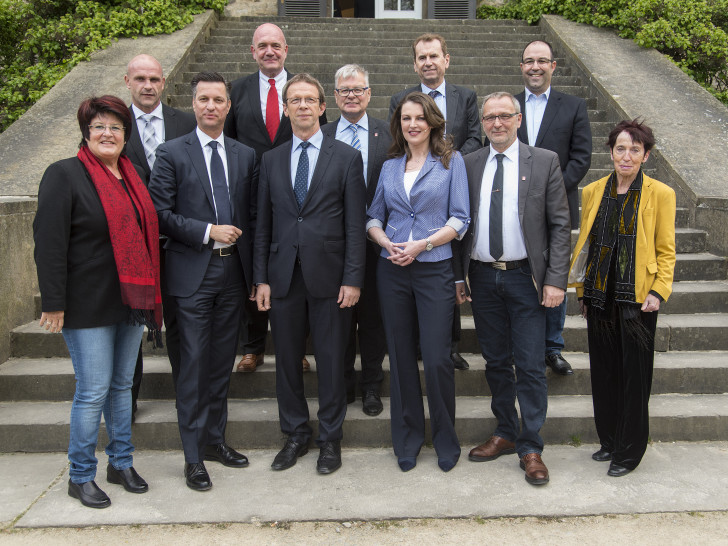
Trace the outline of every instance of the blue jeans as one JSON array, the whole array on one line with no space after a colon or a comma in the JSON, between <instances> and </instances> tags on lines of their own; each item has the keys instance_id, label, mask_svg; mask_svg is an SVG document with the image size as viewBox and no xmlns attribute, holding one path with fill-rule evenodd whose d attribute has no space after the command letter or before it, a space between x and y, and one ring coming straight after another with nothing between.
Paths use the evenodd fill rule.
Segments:
<instances>
[{"instance_id":1,"label":"blue jeans","mask_svg":"<svg viewBox=\"0 0 728 546\"><path fill-rule=\"evenodd\" d=\"M560 354L564 347L563 331L565 322L567 298L565 293L563 302L559 306L551 308L545 308L546 319L545 328L545 347L546 354Z\"/></svg>"},{"instance_id":2,"label":"blue jeans","mask_svg":"<svg viewBox=\"0 0 728 546\"><path fill-rule=\"evenodd\" d=\"M486 364L485 375L492 394L491 407L498 423L494 434L515 443L519 457L532 453L542 453L544 445L540 433L547 411L547 386L545 374L544 341L545 308L541 306L528 266L510 270L497 270L481 262L471 261L469 275L472 300L471 305L478 339ZM521 418L520 425L515 403L517 397Z\"/></svg>"},{"instance_id":3,"label":"blue jeans","mask_svg":"<svg viewBox=\"0 0 728 546\"><path fill-rule=\"evenodd\" d=\"M64 328L63 333L73 364L76 381L76 388L71 411L69 448L70 474L71 481L78 484L94 480L98 463L95 454L102 411L109 440L106 452L113 467L120 470L131 467L134 448L131 442L131 388L136 361L144 326L134 326L122 322L109 326L79 329Z\"/></svg>"}]
</instances>

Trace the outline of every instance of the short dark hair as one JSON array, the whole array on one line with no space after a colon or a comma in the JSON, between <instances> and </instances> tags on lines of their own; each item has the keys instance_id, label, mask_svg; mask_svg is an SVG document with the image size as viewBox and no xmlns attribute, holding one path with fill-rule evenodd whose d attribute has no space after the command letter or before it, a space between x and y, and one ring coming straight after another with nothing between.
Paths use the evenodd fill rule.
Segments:
<instances>
[{"instance_id":1,"label":"short dark hair","mask_svg":"<svg viewBox=\"0 0 728 546\"><path fill-rule=\"evenodd\" d=\"M443 55L444 56L448 55L447 46L446 42L443 36L433 33L427 33L417 37L414 41L412 45L413 57L415 60L417 57L416 50L416 46L421 42L439 41L440 43Z\"/></svg>"},{"instance_id":2,"label":"short dark hair","mask_svg":"<svg viewBox=\"0 0 728 546\"><path fill-rule=\"evenodd\" d=\"M539 40L533 40L527 44L524 48L522 52L521 58L521 62L522 62L524 57L525 51L529 46L535 43L542 43L546 45L549 49L550 53L550 59L553 63L554 57L554 53L553 48L550 43L544 40L543 40L537 39Z\"/></svg>"},{"instance_id":3,"label":"short dark hair","mask_svg":"<svg viewBox=\"0 0 728 546\"><path fill-rule=\"evenodd\" d=\"M203 71L195 75L192 79L190 85L192 93L193 101L196 97L197 87L200 82L223 83L225 87L227 98L230 99L231 86L229 82L227 82L223 76L217 72Z\"/></svg>"},{"instance_id":4,"label":"short dark hair","mask_svg":"<svg viewBox=\"0 0 728 546\"><path fill-rule=\"evenodd\" d=\"M429 147L432 155L438 158L446 169L449 168L450 160L454 151L451 135L445 135L445 120L433 98L423 92L412 92L404 97L395 110L390 121L390 130L392 137L392 143L388 152L390 159L406 155L408 159L412 156L401 125L401 114L403 105L409 102L422 106L425 120L430 128Z\"/></svg>"},{"instance_id":5,"label":"short dark hair","mask_svg":"<svg viewBox=\"0 0 728 546\"><path fill-rule=\"evenodd\" d=\"M92 120L97 116L103 114L109 114L115 116L122 122L124 129L124 141L125 143L130 139L132 118L130 110L123 100L118 97L111 95L104 95L100 97L91 97L81 102L77 112L77 117L82 135L82 139L79 148L87 144L86 140L90 138L90 130L89 126Z\"/></svg>"},{"instance_id":6,"label":"short dark hair","mask_svg":"<svg viewBox=\"0 0 728 546\"><path fill-rule=\"evenodd\" d=\"M654 146L656 142L652 129L648 126L639 117L632 120L624 120L619 122L612 130L609 134L607 145L611 151L616 144L616 140L621 133L625 132L629 134L633 142L641 144L646 152L650 151Z\"/></svg>"},{"instance_id":7,"label":"short dark hair","mask_svg":"<svg viewBox=\"0 0 728 546\"><path fill-rule=\"evenodd\" d=\"M322 84L314 77L307 73L300 73L297 74L287 81L282 90L282 101L286 104L288 90L291 85L298 83L306 83L316 87L319 95L319 104L325 103L325 93Z\"/></svg>"}]
</instances>

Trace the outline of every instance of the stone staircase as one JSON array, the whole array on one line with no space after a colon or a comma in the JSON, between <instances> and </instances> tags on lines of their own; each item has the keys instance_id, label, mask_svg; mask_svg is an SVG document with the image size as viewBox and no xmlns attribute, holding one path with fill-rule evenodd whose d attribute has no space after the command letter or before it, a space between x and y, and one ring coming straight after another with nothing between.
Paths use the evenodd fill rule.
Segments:
<instances>
[{"instance_id":1,"label":"stone staircase","mask_svg":"<svg viewBox=\"0 0 728 546\"><path fill-rule=\"evenodd\" d=\"M285 31L290 50L286 66L293 73L305 71L320 79L326 91L329 121L339 116L333 98L333 73L343 64L357 62L369 70L373 97L369 109L370 115L386 120L390 96L418 80L412 69L411 40L419 34L433 30L447 37L451 58L447 81L474 88L480 97L497 89L516 93L523 89L518 64L524 44L541 36L540 29L517 21L471 21L317 20L273 18ZM673 296L661 311L657 330L655 367L651 405L651 439L657 441L728 440L728 261L706 251L707 232L691 228L687 208L679 208L677 216L677 261ZM12 331L12 358L0 366L0 451L64 451L67 447L70 405L74 389L73 370L61 335L47 333L32 322ZM561 377L547 372L549 387L549 411L543 434L546 443L597 442L592 416L585 322L578 316L576 297L570 297L564 337L575 376ZM233 374L230 391L228 439L232 445L250 448L277 448L281 442L275 394L275 369L270 338L265 365L252 374ZM191 99L187 83L198 70L217 70L230 80L257 70L248 50L251 37L260 20L248 18L223 18L174 82L168 81L168 104L189 110ZM180 449L170 368L163 352L146 348L145 372L133 442L139 449ZM482 441L496 427L470 310L464 307L461 351L472 366L469 371L456 371L457 429L463 448ZM585 184L610 173L611 164L604 142L612 126L610 113L590 95L556 49L558 66L553 83L555 88L587 98L595 152ZM350 405L345 424L345 446L374 447L391 445L388 408L389 370L385 359L384 413L374 418L363 415L359 401ZM317 410L315 373L304 375L313 423Z\"/></svg>"}]
</instances>

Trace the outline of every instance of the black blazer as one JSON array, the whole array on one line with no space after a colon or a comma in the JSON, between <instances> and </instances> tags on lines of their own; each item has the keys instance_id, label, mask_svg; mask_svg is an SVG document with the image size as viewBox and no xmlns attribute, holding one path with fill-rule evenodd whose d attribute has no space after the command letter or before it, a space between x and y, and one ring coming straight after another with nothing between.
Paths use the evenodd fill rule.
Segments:
<instances>
[{"instance_id":1,"label":"black blazer","mask_svg":"<svg viewBox=\"0 0 728 546\"><path fill-rule=\"evenodd\" d=\"M368 132L368 154L366 179L367 195L367 207L370 206L375 194L382 166L387 157L387 153L392 141L388 123L382 120L368 116L369 131ZM336 138L336 132L340 118L320 128L326 137Z\"/></svg>"},{"instance_id":2,"label":"black blazer","mask_svg":"<svg viewBox=\"0 0 728 546\"><path fill-rule=\"evenodd\" d=\"M578 186L590 168L592 149L592 138L586 103L583 99L556 91L552 88L535 143L535 147L551 150L558 155L568 199L572 229L579 227L579 209ZM525 104L525 91L515 95L521 106L523 117L517 136L521 142L528 144L527 126Z\"/></svg>"},{"instance_id":3,"label":"black blazer","mask_svg":"<svg viewBox=\"0 0 728 546\"><path fill-rule=\"evenodd\" d=\"M162 103L163 119L165 130L165 142L186 134L194 130L196 126L196 120L194 115L190 113L175 109ZM134 118L134 112L130 105L129 109L132 116L132 128L130 137L127 143L125 152L134 165L143 172L142 181L148 185L149 179L151 172L146 157L136 121Z\"/></svg>"},{"instance_id":4,"label":"black blazer","mask_svg":"<svg viewBox=\"0 0 728 546\"><path fill-rule=\"evenodd\" d=\"M51 164L45 171L38 190L38 206L33 225L35 247L34 252L42 303L43 312L64 311L64 326L70 328L85 328L107 326L123 321L128 317L129 308L122 303L119 280L106 217L99 196L88 172L76 156ZM144 174L137 168L142 179Z\"/></svg>"},{"instance_id":5,"label":"black blazer","mask_svg":"<svg viewBox=\"0 0 728 546\"><path fill-rule=\"evenodd\" d=\"M290 168L291 141L266 153L261 158L257 222L254 257L254 279L256 284L265 283L270 284L272 297L277 298L285 297L289 290L296 258L300 259L302 274L308 290L316 298L336 298L342 285L362 287L364 277L366 237L365 232L366 197L361 154L350 146L325 135L306 197L299 212L292 185Z\"/></svg>"},{"instance_id":6,"label":"black blazer","mask_svg":"<svg viewBox=\"0 0 728 546\"><path fill-rule=\"evenodd\" d=\"M266 151L279 146L292 138L292 131L289 118L282 113L279 128L272 143L270 139L261 112L259 82L259 72L257 71L249 75L238 79L232 82L231 99L231 107L226 119L224 130L225 135L238 141L254 149L259 160ZM325 112L319 117L319 123L323 126L327 121ZM287 80L290 80L294 75L287 71Z\"/></svg>"},{"instance_id":7,"label":"black blazer","mask_svg":"<svg viewBox=\"0 0 728 546\"><path fill-rule=\"evenodd\" d=\"M446 123L446 133L452 135L455 149L461 152L462 156L482 148L482 138L479 109L477 103L477 96L473 90L446 82L446 106L447 110ZM399 104L408 94L421 90L421 85L417 85L393 95L390 102L389 120Z\"/></svg>"},{"instance_id":8,"label":"black blazer","mask_svg":"<svg viewBox=\"0 0 728 546\"><path fill-rule=\"evenodd\" d=\"M211 185L201 145L194 130L187 135L164 143L157 148L156 159L149 184L149 191L158 213L160 232L168 237L165 247L165 266L167 278L167 291L171 296L188 297L197 291L203 279L212 255L213 239L203 246L207 224L217 224ZM225 138L225 146L228 168L228 181L234 225L243 231L236 244L243 269L248 293L252 285L252 258L254 205L253 200L258 174L257 162L252 149L229 138Z\"/></svg>"}]
</instances>

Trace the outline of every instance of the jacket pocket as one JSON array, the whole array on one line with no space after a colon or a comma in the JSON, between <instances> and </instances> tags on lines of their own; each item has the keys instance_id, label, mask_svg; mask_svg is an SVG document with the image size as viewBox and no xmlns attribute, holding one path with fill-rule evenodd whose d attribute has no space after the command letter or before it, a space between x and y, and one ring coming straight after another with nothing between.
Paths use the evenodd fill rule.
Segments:
<instances>
[{"instance_id":1,"label":"jacket pocket","mask_svg":"<svg viewBox=\"0 0 728 546\"><path fill-rule=\"evenodd\" d=\"M345 247L345 241L341 240L335 240L333 241L324 241L324 251L332 253L339 253L344 251Z\"/></svg>"},{"instance_id":2,"label":"jacket pocket","mask_svg":"<svg viewBox=\"0 0 728 546\"><path fill-rule=\"evenodd\" d=\"M658 269L657 263L655 262L651 262L647 264L647 269L648 273L653 275L657 273Z\"/></svg>"}]
</instances>

